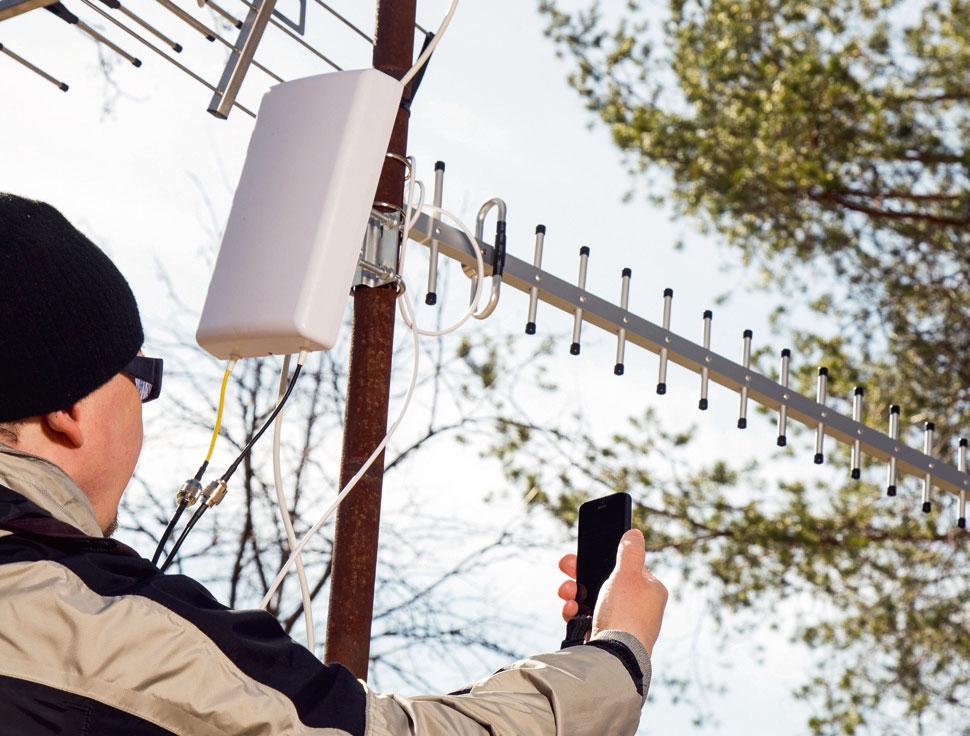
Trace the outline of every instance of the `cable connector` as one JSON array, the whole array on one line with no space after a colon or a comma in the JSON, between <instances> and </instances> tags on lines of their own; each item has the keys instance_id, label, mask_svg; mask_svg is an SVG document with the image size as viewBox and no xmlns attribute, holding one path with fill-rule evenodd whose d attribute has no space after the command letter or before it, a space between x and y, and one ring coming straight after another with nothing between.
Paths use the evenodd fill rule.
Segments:
<instances>
[{"instance_id":1,"label":"cable connector","mask_svg":"<svg viewBox=\"0 0 970 736\"><path fill-rule=\"evenodd\" d=\"M197 501L202 490L202 486L199 480L195 478L190 478L182 483L176 495L176 499L179 504L183 504L187 508L193 506Z\"/></svg>"},{"instance_id":2,"label":"cable connector","mask_svg":"<svg viewBox=\"0 0 970 736\"><path fill-rule=\"evenodd\" d=\"M211 507L218 505L222 501L226 494L228 489L226 480L221 479L210 482L202 493L203 502L206 506Z\"/></svg>"}]
</instances>

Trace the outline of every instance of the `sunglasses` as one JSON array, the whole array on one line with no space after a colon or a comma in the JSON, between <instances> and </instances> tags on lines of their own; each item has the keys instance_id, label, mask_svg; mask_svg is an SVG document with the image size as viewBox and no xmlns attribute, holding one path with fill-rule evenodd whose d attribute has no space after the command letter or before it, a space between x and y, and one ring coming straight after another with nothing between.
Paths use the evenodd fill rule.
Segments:
<instances>
[{"instance_id":1,"label":"sunglasses","mask_svg":"<svg viewBox=\"0 0 970 736\"><path fill-rule=\"evenodd\" d=\"M151 401L159 397L161 390L163 371L163 360L159 358L153 358L141 356L136 356L121 372L132 378L143 403Z\"/></svg>"}]
</instances>

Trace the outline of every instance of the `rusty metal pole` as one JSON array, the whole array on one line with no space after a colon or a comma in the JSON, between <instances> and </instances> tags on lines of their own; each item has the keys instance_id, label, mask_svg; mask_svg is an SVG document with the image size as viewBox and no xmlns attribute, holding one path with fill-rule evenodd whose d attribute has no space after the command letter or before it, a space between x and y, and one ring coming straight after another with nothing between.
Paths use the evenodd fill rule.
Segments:
<instances>
[{"instance_id":1,"label":"rusty metal pole","mask_svg":"<svg viewBox=\"0 0 970 736\"><path fill-rule=\"evenodd\" d=\"M342 663L359 678L366 679L369 659L384 461L383 453L337 510L325 651L325 661ZM354 315L340 481L341 487L356 473L386 433L387 428L396 292L393 285L373 288L358 285L354 293ZM400 79L413 63L416 0L378 0L373 67ZM404 167L398 162L387 159L382 172L375 199L390 203L402 203L404 198ZM406 156L409 112L403 104L399 109L388 151Z\"/></svg>"}]
</instances>

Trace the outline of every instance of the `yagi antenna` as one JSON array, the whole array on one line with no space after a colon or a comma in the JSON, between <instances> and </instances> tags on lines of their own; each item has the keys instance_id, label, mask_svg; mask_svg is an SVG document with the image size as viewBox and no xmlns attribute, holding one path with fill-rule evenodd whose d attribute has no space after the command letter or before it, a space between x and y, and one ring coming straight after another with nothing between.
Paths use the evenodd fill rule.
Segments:
<instances>
[{"instance_id":1,"label":"yagi antenna","mask_svg":"<svg viewBox=\"0 0 970 736\"><path fill-rule=\"evenodd\" d=\"M970 490L970 477L966 466L967 440L962 438L955 453L956 464L944 463L933 455L935 424L926 422L922 452L900 442L900 406L890 406L888 435L863 423L864 387L854 388L851 418L828 407L829 370L824 365L818 369L816 397L812 399L790 389L791 350L781 350L779 383L751 369L753 331L743 331L740 364L710 350L713 313L704 311L700 345L670 331L673 291L665 289L661 324L656 324L628 311L631 269L622 270L619 305L586 291L590 249L586 244L580 249L578 276L574 285L541 269L547 227L537 225L532 263L504 253L503 283L530 296L525 334L537 334L537 307L540 300L573 317L573 324L569 352L579 356L584 321L617 336L615 375L624 375L625 347L629 341L660 356L657 392L663 394L667 389L667 365L671 361L701 376L699 410L709 407L709 383L713 381L741 395L737 427L746 429L749 399L777 413L777 446L788 445L788 420L797 421L815 432L814 462L821 465L825 459L826 436L850 447L850 478L860 479L863 454L887 464L887 495L896 496L899 472L922 479L922 511L930 512L934 488L959 496L959 526L966 529L966 500ZM429 278L427 304L435 304L438 260L441 256L457 261L466 269L473 269L476 263L475 248L480 249L488 275L493 275L494 247L480 238L473 244L461 230L421 213L411 231L411 238L432 248L432 274ZM440 206L443 163L436 165L436 205Z\"/></svg>"},{"instance_id":2,"label":"yagi antenna","mask_svg":"<svg viewBox=\"0 0 970 736\"><path fill-rule=\"evenodd\" d=\"M106 21L132 39L212 93L207 111L220 118L226 118L234 108L254 117L253 111L238 100L250 67L258 68L274 82L284 82L283 77L255 58L266 28L270 27L315 56L330 70L342 71L342 67L305 38L308 22L292 29L273 16L286 20L285 16L275 10L277 0L240 0L239 14L226 7L223 0L196 0L200 8L208 8L232 27L236 39L225 37L173 0L157 0L137 3L137 13L125 4L136 5L126 0L0 0L0 22L30 12L46 10L138 68L143 65L141 59L89 24L85 18L74 12L75 4L87 15ZM212 82L173 55L189 56L182 44L158 28L149 18L152 11L169 14L210 42L218 42L230 52L220 81ZM5 40L0 45L0 56L8 58L65 92L69 86L42 68L43 60L36 58L33 50L29 60L9 47ZM371 47L375 43L372 39L325 3L316 0L321 9L353 28ZM267 90L266 79L247 85L247 91L258 84L260 95Z\"/></svg>"}]
</instances>

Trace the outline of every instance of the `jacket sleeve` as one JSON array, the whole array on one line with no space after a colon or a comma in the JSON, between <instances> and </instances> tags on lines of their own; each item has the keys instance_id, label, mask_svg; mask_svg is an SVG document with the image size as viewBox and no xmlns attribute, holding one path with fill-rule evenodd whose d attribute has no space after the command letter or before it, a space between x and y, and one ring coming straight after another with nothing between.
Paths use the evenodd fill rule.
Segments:
<instances>
[{"instance_id":1,"label":"jacket sleeve","mask_svg":"<svg viewBox=\"0 0 970 736\"><path fill-rule=\"evenodd\" d=\"M620 637L522 660L457 694L409 698L375 694L340 665L325 665L286 635L275 618L263 611L234 611L222 605L201 585L181 575L160 575L155 567L133 553L123 554L112 539L55 539L18 533L0 538L0 620L9 621L17 636L0 636L0 675L23 690L28 682L79 699L143 725L147 732L199 736L242 734L249 736L531 736L621 736L635 733L642 701L635 674L644 667L630 662ZM118 732L96 718L91 733Z\"/></svg>"},{"instance_id":2,"label":"jacket sleeve","mask_svg":"<svg viewBox=\"0 0 970 736\"><path fill-rule=\"evenodd\" d=\"M367 736L555 736L632 736L637 729L643 700L626 665L615 653L596 646L586 645L524 659L478 682L463 692L445 696L405 697L367 693Z\"/></svg>"}]
</instances>

